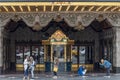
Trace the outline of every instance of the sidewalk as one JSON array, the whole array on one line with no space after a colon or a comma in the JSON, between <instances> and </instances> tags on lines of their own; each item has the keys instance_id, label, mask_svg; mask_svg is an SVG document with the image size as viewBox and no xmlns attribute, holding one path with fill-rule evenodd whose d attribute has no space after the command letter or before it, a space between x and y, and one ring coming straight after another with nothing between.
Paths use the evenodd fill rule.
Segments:
<instances>
[{"instance_id":1,"label":"sidewalk","mask_svg":"<svg viewBox=\"0 0 120 80\"><path fill-rule=\"evenodd\" d=\"M112 73L110 78L105 77L105 73L90 73L86 74L86 76L84 78L80 76L76 75L78 74L72 73L68 73L70 74L58 74L58 78L56 79L55 80L120 80L120 74L114 74ZM23 74L3 74L5 75L0 75L0 80L22 80L23 76ZM42 73L38 74L35 74L35 79L29 79L32 80L54 80L53 78L53 74L51 73L46 73L48 74Z\"/></svg>"},{"instance_id":2,"label":"sidewalk","mask_svg":"<svg viewBox=\"0 0 120 80\"><path fill-rule=\"evenodd\" d=\"M13 76L18 77L23 77L23 74L21 73L16 73L12 74L4 74L0 75L0 77L15 77ZM35 73L35 76L40 77L48 77L53 76L53 75L52 71L51 73ZM95 77L104 76L107 74L103 73L87 73L85 76ZM79 75L76 73L58 73L58 76L64 76L69 77L70 76L75 77ZM109 74L112 76L120 76L120 72L119 74L113 73Z\"/></svg>"}]
</instances>

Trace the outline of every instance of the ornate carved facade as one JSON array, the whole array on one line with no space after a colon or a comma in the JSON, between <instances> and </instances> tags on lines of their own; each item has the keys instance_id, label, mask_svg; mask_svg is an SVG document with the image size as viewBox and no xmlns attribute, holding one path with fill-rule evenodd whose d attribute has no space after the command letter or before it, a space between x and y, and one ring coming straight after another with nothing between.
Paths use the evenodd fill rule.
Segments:
<instances>
[{"instance_id":1,"label":"ornate carved facade","mask_svg":"<svg viewBox=\"0 0 120 80\"><path fill-rule=\"evenodd\" d=\"M78 22L81 22L81 25L85 26L85 27L89 25L90 25L91 22L95 19L99 20L100 19L99 15L102 15L103 20L106 19L110 22L111 25L112 23L112 26L120 26L120 17L119 13L84 13L86 12L82 13L77 13L79 12L73 13L74 12L68 13L63 13L65 12L61 13L63 12L59 13L53 12L49 12L47 13L0 13L0 26L5 26L8 21L9 23L10 19L11 19L17 22L18 21L21 19L29 26L32 27L34 27L36 22L39 23L40 27L44 27L53 19L57 21L57 19L61 19L59 20L60 22L63 18L69 25L69 26L73 27L77 27Z\"/></svg>"},{"instance_id":2,"label":"ornate carved facade","mask_svg":"<svg viewBox=\"0 0 120 80\"><path fill-rule=\"evenodd\" d=\"M12 48L15 47L15 41L19 42L24 41L40 41L50 38L48 37L56 31L56 30L61 29L62 20L64 22L62 23L68 24L67 26L69 26L68 29L64 30L65 28L63 28L63 32L71 39L73 39L75 40L75 44L80 44L85 42L94 44L95 52L94 62L98 62L100 58L101 58L105 55L96 54L102 52L103 48L101 48L101 43L106 46L109 51L109 53L111 49L112 48L107 46L113 46L113 51L111 52L116 52L117 51L116 55L118 55L119 50L117 50L116 45L117 45L118 48L119 46L117 43L119 43L118 39L117 42L116 44L116 38L117 40L119 34L117 34L117 38L116 37L116 33L120 32L115 28L119 28L120 24L120 17L119 13L86 13L88 12L80 13L79 12L73 13L74 12L68 13L64 13L48 12L50 13L43 12L39 13L0 13L0 22L1 38L5 37L3 38L10 40L11 52L12 53L14 53L15 50ZM9 34L9 32L5 31L6 26L9 27L15 26L13 24L16 23L20 22L18 21L22 21L26 24L24 28L19 28L19 27L14 31ZM116 60L115 55L114 55L112 59L113 63L113 67L120 67L120 66L116 64L119 64L119 60ZM44 31L43 29L44 29L50 24L48 23L52 23L51 21L58 23L57 27L55 27L51 26L49 29ZM5 46L7 46L7 43L3 45L3 39L0 39L1 45L0 43L1 51L1 53L6 53L4 49L2 49ZM15 62L15 57L11 57L11 62ZM102 26L104 29L98 28L98 24ZM103 27L107 23L104 23L105 21L108 22L107 26L108 27ZM9 21L10 22L13 21L13 23L12 25L9 25ZM4 56L5 55L0 54L0 56ZM13 56L15 56L15 54L10 54ZM1 64L2 62L2 57L1 58ZM92 25L93 27L88 27ZM20 25L21 27L24 25ZM104 25L101 25L102 23ZM109 26L108 24L110 24L110 26ZM63 26L65 27L67 25ZM74 31L72 31L73 28ZM43 32L40 31L43 30ZM111 29L106 29L109 28ZM69 28L70 30L68 30ZM33 29L33 33L32 31ZM1 65L2 67L2 63Z\"/></svg>"}]
</instances>

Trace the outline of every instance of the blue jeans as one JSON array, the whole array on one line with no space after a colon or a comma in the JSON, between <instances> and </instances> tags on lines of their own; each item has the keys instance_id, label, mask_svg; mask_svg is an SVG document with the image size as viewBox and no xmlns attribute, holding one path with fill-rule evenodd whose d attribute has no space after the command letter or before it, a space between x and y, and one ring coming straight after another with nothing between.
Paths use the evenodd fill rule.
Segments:
<instances>
[{"instance_id":1,"label":"blue jeans","mask_svg":"<svg viewBox=\"0 0 120 80\"><path fill-rule=\"evenodd\" d=\"M27 68L24 72L24 76L28 76L29 71L28 70Z\"/></svg>"},{"instance_id":2,"label":"blue jeans","mask_svg":"<svg viewBox=\"0 0 120 80\"><path fill-rule=\"evenodd\" d=\"M108 71L106 71L106 75L109 76L110 74L110 70L111 66L105 69Z\"/></svg>"}]
</instances>

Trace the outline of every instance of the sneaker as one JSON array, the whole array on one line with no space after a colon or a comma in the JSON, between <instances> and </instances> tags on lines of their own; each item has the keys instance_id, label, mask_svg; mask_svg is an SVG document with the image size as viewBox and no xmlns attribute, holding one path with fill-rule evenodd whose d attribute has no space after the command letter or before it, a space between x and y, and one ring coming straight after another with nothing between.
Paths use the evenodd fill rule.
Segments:
<instances>
[{"instance_id":1,"label":"sneaker","mask_svg":"<svg viewBox=\"0 0 120 80\"><path fill-rule=\"evenodd\" d=\"M110 78L110 76L109 76L105 76L103 77Z\"/></svg>"},{"instance_id":2,"label":"sneaker","mask_svg":"<svg viewBox=\"0 0 120 80\"><path fill-rule=\"evenodd\" d=\"M109 78L110 78L110 76L106 76Z\"/></svg>"},{"instance_id":3,"label":"sneaker","mask_svg":"<svg viewBox=\"0 0 120 80\"><path fill-rule=\"evenodd\" d=\"M53 79L57 79L57 76L53 76Z\"/></svg>"},{"instance_id":4,"label":"sneaker","mask_svg":"<svg viewBox=\"0 0 120 80\"><path fill-rule=\"evenodd\" d=\"M87 76L82 76L84 78Z\"/></svg>"},{"instance_id":5,"label":"sneaker","mask_svg":"<svg viewBox=\"0 0 120 80\"><path fill-rule=\"evenodd\" d=\"M34 80L34 78L30 78L33 80Z\"/></svg>"}]
</instances>

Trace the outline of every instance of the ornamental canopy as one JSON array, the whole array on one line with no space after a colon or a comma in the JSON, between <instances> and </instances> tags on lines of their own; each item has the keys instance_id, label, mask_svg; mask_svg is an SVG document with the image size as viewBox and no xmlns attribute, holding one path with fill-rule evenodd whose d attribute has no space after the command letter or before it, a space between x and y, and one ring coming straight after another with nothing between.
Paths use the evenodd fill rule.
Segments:
<instances>
[{"instance_id":1,"label":"ornamental canopy","mask_svg":"<svg viewBox=\"0 0 120 80\"><path fill-rule=\"evenodd\" d=\"M120 14L119 16L120 8L120 2L85 2L80 1L78 2L39 2L41 1L35 2L36 1L32 2L23 2L20 0L18 0L22 2L18 2L0 2L0 26L4 26L11 20L17 21L22 20L29 26L36 30L40 30L44 27L53 19L58 22L62 21L64 18L65 22L67 22L69 26L73 27L78 30L84 29L84 27L89 26L92 21L96 19L101 22L102 21L106 19L113 25L111 26L120 26Z\"/></svg>"}]
</instances>

